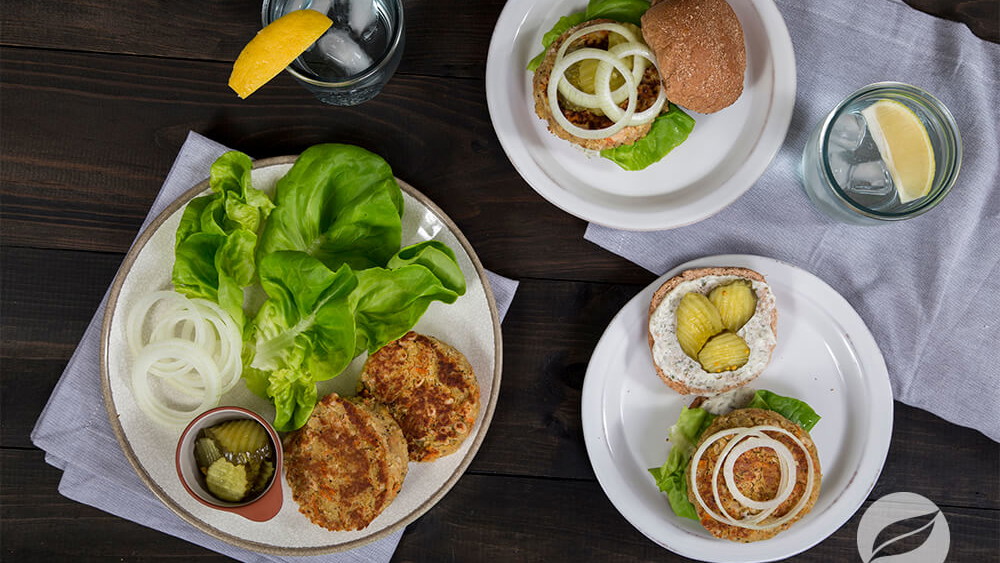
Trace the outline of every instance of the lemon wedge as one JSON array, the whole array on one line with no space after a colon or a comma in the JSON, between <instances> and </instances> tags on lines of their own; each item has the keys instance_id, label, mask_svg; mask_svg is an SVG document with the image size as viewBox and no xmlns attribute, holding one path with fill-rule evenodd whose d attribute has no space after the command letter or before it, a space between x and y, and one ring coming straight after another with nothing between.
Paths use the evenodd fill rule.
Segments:
<instances>
[{"instance_id":1,"label":"lemon wedge","mask_svg":"<svg viewBox=\"0 0 1000 563\"><path fill-rule=\"evenodd\" d=\"M899 102L888 100L880 100L861 111L878 150L891 176L902 204L927 195L930 191L935 177L935 160L933 147L927 131L920 119L914 112Z\"/></svg>"},{"instance_id":2,"label":"lemon wedge","mask_svg":"<svg viewBox=\"0 0 1000 563\"><path fill-rule=\"evenodd\" d=\"M308 48L332 26L332 20L322 13L312 10L307 9L293 11L272 22L259 31L255 37L245 46L235 62L229 81L229 85L242 99L247 97L272 79Z\"/></svg>"}]
</instances>

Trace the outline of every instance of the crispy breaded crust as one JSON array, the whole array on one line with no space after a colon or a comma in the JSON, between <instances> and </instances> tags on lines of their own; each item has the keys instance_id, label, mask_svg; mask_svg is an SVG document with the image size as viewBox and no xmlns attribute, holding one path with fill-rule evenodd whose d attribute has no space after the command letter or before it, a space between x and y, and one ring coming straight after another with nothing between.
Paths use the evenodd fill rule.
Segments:
<instances>
[{"instance_id":1,"label":"crispy breaded crust","mask_svg":"<svg viewBox=\"0 0 1000 563\"><path fill-rule=\"evenodd\" d=\"M703 433L699 445L718 431L734 428L746 428L761 425L772 425L787 430L798 438L806 448L813 464L814 486L804 508L793 518L784 524L767 530L754 530L722 523L709 516L695 499L690 464L687 471L689 499L695 507L702 525L716 537L744 543L768 539L787 529L811 510L820 495L822 473L815 445L808 433L801 427L773 411L746 408L716 418ZM770 450L756 448L741 455L734 466L734 475L738 489L753 500L765 501L776 496L780 483L780 473L774 453ZM774 516L779 517L789 512L802 498L805 491L808 467L805 454L791 439L781 433L764 431L767 435L787 445L796 460L796 484L789 498L775 510ZM719 510L711 491L711 468L731 438L723 438L707 448L696 469L698 490L704 502L717 514ZM724 487L719 487L720 499L727 512L738 519L748 511L735 501Z\"/></svg>"},{"instance_id":2,"label":"crispy breaded crust","mask_svg":"<svg viewBox=\"0 0 1000 563\"><path fill-rule=\"evenodd\" d=\"M654 4L641 18L643 36L656 55L668 99L676 104L699 113L714 113L734 103L743 94L746 54L742 27L731 6L724 0L664 0Z\"/></svg>"},{"instance_id":3,"label":"crispy breaded crust","mask_svg":"<svg viewBox=\"0 0 1000 563\"><path fill-rule=\"evenodd\" d=\"M602 139L585 139L569 134L553 117L548 100L549 79L555 62L557 51L565 40L573 33L582 28L598 23L618 23L608 19L598 19L581 23L569 29L553 42L546 51L544 59L535 72L533 78L533 93L536 114L548 123L548 129L553 135L585 148L598 151L632 143L644 137L650 131L651 123L635 126L627 126L613 135ZM579 121L597 122L601 120L608 122L591 128L595 129L609 126L611 122L602 116L598 116L582 110L570 118L571 122L579 126L584 126ZM606 38L608 32L595 32L594 36L601 34ZM652 90L652 100L658 95L657 90ZM653 101L645 100L647 105ZM644 107L641 100L639 106Z\"/></svg>"},{"instance_id":4,"label":"crispy breaded crust","mask_svg":"<svg viewBox=\"0 0 1000 563\"><path fill-rule=\"evenodd\" d=\"M653 314L667 295L683 282L691 281L708 275L723 276L736 276L754 281L766 283L764 276L751 269L736 267L707 267L686 270L664 282L652 296L647 316L647 327ZM686 395L707 393L705 389L691 386L668 375L669 366L660 366L654 361L654 366L658 375L662 381L679 393ZM743 386L756 377L750 379L735 381L732 385L716 392L720 393ZM777 307L771 309L770 326L777 335ZM651 351L655 341L653 335L647 328L647 338ZM773 353L773 349L767 352Z\"/></svg>"},{"instance_id":5,"label":"crispy breaded crust","mask_svg":"<svg viewBox=\"0 0 1000 563\"><path fill-rule=\"evenodd\" d=\"M471 432L478 416L480 393L478 382L473 369L464 355L453 347L435 338L411 331L399 339L388 344L368 358L363 368L359 383L359 393L385 404L402 429L406 439L410 461L430 461L456 451Z\"/></svg>"},{"instance_id":6,"label":"crispy breaded crust","mask_svg":"<svg viewBox=\"0 0 1000 563\"><path fill-rule=\"evenodd\" d=\"M306 425L285 437L284 446L286 477L300 511L314 523L333 531L360 530L369 525L397 496L408 469L406 443L400 428L385 407L370 399L340 397L334 393L318 401Z\"/></svg>"}]
</instances>

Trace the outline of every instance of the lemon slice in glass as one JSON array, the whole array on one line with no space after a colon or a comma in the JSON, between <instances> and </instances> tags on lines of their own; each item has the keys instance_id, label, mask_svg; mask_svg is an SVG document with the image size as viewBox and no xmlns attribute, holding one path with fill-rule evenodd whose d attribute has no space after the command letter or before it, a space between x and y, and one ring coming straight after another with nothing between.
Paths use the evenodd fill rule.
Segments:
<instances>
[{"instance_id":1,"label":"lemon slice in glass","mask_svg":"<svg viewBox=\"0 0 1000 563\"><path fill-rule=\"evenodd\" d=\"M272 22L261 30L244 48L235 62L228 84L241 98L245 98L272 79L308 48L332 26L332 20L325 15L317 11L307 9L293 11Z\"/></svg>"},{"instance_id":2,"label":"lemon slice in glass","mask_svg":"<svg viewBox=\"0 0 1000 563\"><path fill-rule=\"evenodd\" d=\"M933 147L926 128L914 112L899 102L888 100L880 100L869 106L861 112L879 152L891 176L902 204L925 196L930 192L935 176L935 160Z\"/></svg>"}]
</instances>

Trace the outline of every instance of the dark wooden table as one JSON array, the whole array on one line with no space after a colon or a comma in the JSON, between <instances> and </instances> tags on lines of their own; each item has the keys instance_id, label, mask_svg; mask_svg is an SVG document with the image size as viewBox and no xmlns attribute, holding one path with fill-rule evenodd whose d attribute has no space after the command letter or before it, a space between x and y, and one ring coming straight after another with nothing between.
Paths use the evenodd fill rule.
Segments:
<instances>
[{"instance_id":1,"label":"dark wooden table","mask_svg":"<svg viewBox=\"0 0 1000 563\"><path fill-rule=\"evenodd\" d=\"M613 314L655 276L583 240L585 223L560 211L541 198L519 177L499 146L488 115L483 80L488 42L504 1L407 0L408 41L401 69L380 97L356 109L325 107L283 74L245 102L225 87L233 58L259 27L259 0L192 2L68 0L59 5L13 0L4 2L0 18L2 183L2 338L0 532L3 561L220 560L219 554L66 499L56 492L60 474L29 441L30 431L118 267L189 129L259 158L297 153L314 143L336 141L366 146L386 157L396 172L434 200L457 222L489 268L522 282L504 326L504 373L499 404L489 434L468 472L438 505L407 528L394 559L401 561L614 560L679 560L641 535L614 509L597 482L585 452L580 417L581 390L590 353ZM897 403L893 439L885 469L868 502L893 491L912 491L932 499L944 510L951 528L953 561L995 561L1000 548L999 446L976 431L954 426L928 413ZM983 40L1000 41L997 1L907 0L916 9L964 22ZM797 561L857 561L855 537L860 514Z\"/></svg>"}]
</instances>

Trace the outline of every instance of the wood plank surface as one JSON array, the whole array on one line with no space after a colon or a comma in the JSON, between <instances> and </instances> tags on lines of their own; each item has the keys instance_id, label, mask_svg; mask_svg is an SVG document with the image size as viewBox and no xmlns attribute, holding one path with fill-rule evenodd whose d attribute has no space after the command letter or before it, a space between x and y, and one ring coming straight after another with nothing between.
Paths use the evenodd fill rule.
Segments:
<instances>
[{"instance_id":1,"label":"wood plank surface","mask_svg":"<svg viewBox=\"0 0 1000 563\"><path fill-rule=\"evenodd\" d=\"M408 527L392 561L684 561L641 535L613 506L595 478L584 446L580 400L589 357L607 325L621 307L655 277L651 273L582 239L586 223L555 208L528 186L509 163L492 128L485 97L486 52L504 1L406 0L407 45L399 71L380 96L358 108L333 108L316 103L286 73L244 102L225 87L233 59L259 27L259 2L218 0L205 4L143 0L111 5L93 0L72 0L57 11L47 4L14 0L0 9L0 558L4 561L226 561L222 555L65 498L58 490L61 474L30 441L30 432L119 267L189 130L259 158L296 153L318 142L340 141L370 148L388 159L396 174L429 196L460 226L487 268L522 281L504 325L504 370L499 403L489 433L467 473L436 507ZM884 494L908 490L925 496L941 506L951 529L951 561L1000 562L1000 447L981 434L896 402L891 445L882 475L862 509ZM915 9L963 24L985 41L1000 42L1000 4L994 0L903 0ZM841 529L794 561L856 561L859 511Z\"/></svg>"}]
</instances>

